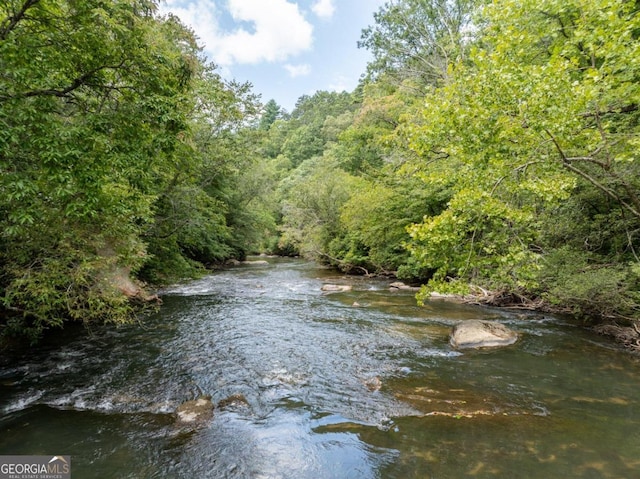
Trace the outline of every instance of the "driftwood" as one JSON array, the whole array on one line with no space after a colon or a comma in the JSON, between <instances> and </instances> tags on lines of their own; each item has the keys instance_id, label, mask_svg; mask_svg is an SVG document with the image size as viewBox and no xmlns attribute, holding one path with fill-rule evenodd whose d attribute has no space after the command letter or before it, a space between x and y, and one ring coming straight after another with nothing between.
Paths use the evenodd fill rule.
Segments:
<instances>
[{"instance_id":1,"label":"driftwood","mask_svg":"<svg viewBox=\"0 0 640 479\"><path fill-rule=\"evenodd\" d=\"M594 331L600 334L614 338L618 342L625 346L628 349L636 353L640 353L640 329L638 326L637 322L633 321L631 326L622 326L612 323L599 325L594 327Z\"/></svg>"},{"instance_id":2,"label":"driftwood","mask_svg":"<svg viewBox=\"0 0 640 479\"><path fill-rule=\"evenodd\" d=\"M536 298L529 298L515 292L505 291L488 291L482 288L476 287L479 293L464 296L462 299L464 303L486 306L490 306L514 309L537 311L544 311L546 307L545 303L542 299Z\"/></svg>"}]
</instances>

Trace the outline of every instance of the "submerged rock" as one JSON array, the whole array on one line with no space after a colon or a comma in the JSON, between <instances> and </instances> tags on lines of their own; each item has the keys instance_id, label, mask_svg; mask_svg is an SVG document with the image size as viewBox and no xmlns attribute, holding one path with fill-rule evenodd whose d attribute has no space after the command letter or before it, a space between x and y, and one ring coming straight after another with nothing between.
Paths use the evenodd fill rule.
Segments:
<instances>
[{"instance_id":1,"label":"submerged rock","mask_svg":"<svg viewBox=\"0 0 640 479\"><path fill-rule=\"evenodd\" d=\"M218 402L217 409L227 409L232 408L230 409L246 408L250 406L245 396L241 394L235 394L228 397Z\"/></svg>"},{"instance_id":2,"label":"submerged rock","mask_svg":"<svg viewBox=\"0 0 640 479\"><path fill-rule=\"evenodd\" d=\"M178 423L183 424L200 424L212 418L213 414L214 406L211 400L211 396L206 395L198 398L196 400L188 401L182 404L176 409L177 419Z\"/></svg>"},{"instance_id":3,"label":"submerged rock","mask_svg":"<svg viewBox=\"0 0 640 479\"><path fill-rule=\"evenodd\" d=\"M429 295L430 299L444 300L461 302L463 298L459 295L446 293L447 294L436 292L431 292Z\"/></svg>"},{"instance_id":4,"label":"submerged rock","mask_svg":"<svg viewBox=\"0 0 640 479\"><path fill-rule=\"evenodd\" d=\"M517 333L500 323L490 321L478 320L466 320L457 324L452 330L450 340L451 345L456 348L478 348L507 346L515 343L518 338Z\"/></svg>"},{"instance_id":5,"label":"submerged rock","mask_svg":"<svg viewBox=\"0 0 640 479\"><path fill-rule=\"evenodd\" d=\"M369 391L373 392L378 391L380 390L382 386L382 382L379 377L375 376L364 381L364 385L366 386Z\"/></svg>"},{"instance_id":6,"label":"submerged rock","mask_svg":"<svg viewBox=\"0 0 640 479\"><path fill-rule=\"evenodd\" d=\"M321 288L322 291L327 292L345 292L353 290L351 285L328 284L324 284Z\"/></svg>"},{"instance_id":7,"label":"submerged rock","mask_svg":"<svg viewBox=\"0 0 640 479\"><path fill-rule=\"evenodd\" d=\"M405 290L416 291L420 290L420 288L411 286L399 281L397 281L390 284L389 287L390 290Z\"/></svg>"}]
</instances>

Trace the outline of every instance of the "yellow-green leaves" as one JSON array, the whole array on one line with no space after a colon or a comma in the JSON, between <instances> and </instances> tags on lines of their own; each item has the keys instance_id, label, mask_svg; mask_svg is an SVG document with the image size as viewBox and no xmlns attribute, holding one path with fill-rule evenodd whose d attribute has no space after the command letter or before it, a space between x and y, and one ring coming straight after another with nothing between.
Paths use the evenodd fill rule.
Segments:
<instances>
[{"instance_id":1,"label":"yellow-green leaves","mask_svg":"<svg viewBox=\"0 0 640 479\"><path fill-rule=\"evenodd\" d=\"M640 92L640 18L632 2L621 0L574 1L546 0L495 0L484 8L479 23L483 26L476 45L471 49L470 62L451 67L452 81L427 92L420 118L408 118L403 133L418 158L405 167L428 185L447 184L455 192L445 211L410 227L411 250L419 262L436 271L436 280L463 278L512 287L532 287L545 234L540 229L540 218L563 205L580 186L593 189L639 220L638 139L638 100Z\"/></svg>"}]
</instances>

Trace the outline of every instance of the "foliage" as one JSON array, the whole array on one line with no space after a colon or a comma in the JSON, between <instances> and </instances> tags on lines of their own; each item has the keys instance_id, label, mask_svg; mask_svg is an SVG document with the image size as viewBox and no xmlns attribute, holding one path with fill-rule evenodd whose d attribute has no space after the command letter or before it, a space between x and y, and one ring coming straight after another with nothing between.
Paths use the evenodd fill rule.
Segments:
<instances>
[{"instance_id":1,"label":"foliage","mask_svg":"<svg viewBox=\"0 0 640 479\"><path fill-rule=\"evenodd\" d=\"M472 63L454 66L455 81L429 92L419 125L408 120L403 130L412 150L418 154L417 173L428 185L455 178L453 198L443 213L412 226L412 250L422 264L438 269L429 287L438 289L447 278L457 278L491 287L537 292L552 289L559 299L558 287L568 285L561 275L556 277L557 284L550 284L547 254L560 246L548 228L558 222L557 212L569 201L577 208L588 195L597 205L601 217L626 224L617 231L625 235L622 243L629 246L638 224L636 201L638 171L637 158L637 86L634 60L638 52L638 16L629 2L514 2L506 0L485 7L483 24L487 25L470 57ZM620 262L627 254L602 244L592 261L606 263L616 254ZM573 236L584 228L581 223L568 222L562 226L575 244L585 238ZM575 260L578 264L585 253L575 249ZM606 278L605 269L596 267L599 277ZM561 221L571 220L566 208ZM594 272L589 282L599 284ZM595 227L594 216L588 224Z\"/></svg>"},{"instance_id":2,"label":"foliage","mask_svg":"<svg viewBox=\"0 0 640 479\"><path fill-rule=\"evenodd\" d=\"M540 276L544 297L547 301L583 318L603 317L608 318L637 318L640 311L640 272L637 263L619 263L603 264L596 255L586 255L567 246L558 248L545 257L545 268Z\"/></svg>"},{"instance_id":3,"label":"foliage","mask_svg":"<svg viewBox=\"0 0 640 479\"><path fill-rule=\"evenodd\" d=\"M264 251L306 255L350 272L389 273L426 283L424 291L462 292L476 286L538 299L578 314L639 319L640 148L640 15L636 2L625 0L493 0L392 0L376 12L374 25L364 30L360 44L374 54L366 78L353 93L323 91L301 97L289 115L272 100L261 106L249 85L225 80L203 58L192 32L173 17L157 17L155 3L147 0L9 0L0 4L0 287L5 334L25 330L34 338L47 328L61 326L65 320L120 322L132 317L138 309L123 293L120 281L142 294L130 275L157 284L192 276L229 258Z\"/></svg>"},{"instance_id":4,"label":"foliage","mask_svg":"<svg viewBox=\"0 0 640 479\"><path fill-rule=\"evenodd\" d=\"M324 157L306 161L280 184L280 194L283 199L282 207L283 211L281 247L289 244L302 254L320 260L330 260L329 245L334 238L340 235L341 226L340 219L340 209L349 198L354 186L358 180L347 173L336 168L331 158Z\"/></svg>"},{"instance_id":5,"label":"foliage","mask_svg":"<svg viewBox=\"0 0 640 479\"><path fill-rule=\"evenodd\" d=\"M64 320L120 322L131 318L137 309L121 290L129 287L128 294L142 294L129 277L144 268L147 279L171 279L193 269L194 260L205 262L225 259L235 252L237 238L247 232L235 231L230 224L234 219L233 206L223 194L243 179L244 171L230 167L248 145L233 138L240 125L256 114L255 100L247 86L224 82L202 59L193 34L174 17L157 18L154 3L144 0L107 1L35 0L10 0L0 5L0 216L0 298L9 319L3 332L28 331L34 338L49 327L61 326ZM170 273L170 265L189 264Z\"/></svg>"},{"instance_id":6,"label":"foliage","mask_svg":"<svg viewBox=\"0 0 640 479\"><path fill-rule=\"evenodd\" d=\"M376 15L376 24L363 32L361 45L374 53L367 82L358 89L358 109L339 116L315 108L324 119L324 130L300 130L299 119L309 115L309 97L302 98L300 111L278 126L280 150L298 168L282 185L286 210L282 221L285 234L303 252L311 250L344 269L390 272L427 281L423 295L430 291L465 292L471 285L541 299L576 312L638 317L637 279L639 216L638 190L639 66L639 17L635 3L623 0L571 1L497 0L491 3L399 0L385 4ZM334 195L334 179L349 187ZM323 207L331 196L343 199Z\"/></svg>"},{"instance_id":7,"label":"foliage","mask_svg":"<svg viewBox=\"0 0 640 479\"><path fill-rule=\"evenodd\" d=\"M296 167L306 160L316 156L321 156L328 143L334 140L340 129L349 126L344 124L344 116L341 123L337 120L340 116L356 110L357 103L352 95L345 92L340 93L320 91L311 96L304 95L297 102L295 107L288 120L277 120L270 127L268 140L265 144L266 154L274 159L281 154L290 161L292 167ZM329 124L325 125L328 120Z\"/></svg>"},{"instance_id":8,"label":"foliage","mask_svg":"<svg viewBox=\"0 0 640 479\"><path fill-rule=\"evenodd\" d=\"M411 79L420 92L424 86L440 84L448 78L448 66L464 58L471 29L471 15L477 2L473 0L405 0L387 2L374 16L375 24L363 30L359 47L369 49L375 58L368 66L368 73L371 79L383 76L384 80L399 84Z\"/></svg>"},{"instance_id":9,"label":"foliage","mask_svg":"<svg viewBox=\"0 0 640 479\"><path fill-rule=\"evenodd\" d=\"M276 120L282 116L282 111L281 107L277 104L275 100L271 99L266 104L262 113L259 124L259 129L264 130L269 130L271 126Z\"/></svg>"}]
</instances>

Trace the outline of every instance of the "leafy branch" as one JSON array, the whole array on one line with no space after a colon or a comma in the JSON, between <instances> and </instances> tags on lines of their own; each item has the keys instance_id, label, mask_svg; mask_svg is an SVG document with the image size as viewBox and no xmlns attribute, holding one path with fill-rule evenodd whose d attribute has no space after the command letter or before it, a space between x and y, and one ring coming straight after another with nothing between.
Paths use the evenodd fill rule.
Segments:
<instances>
[{"instance_id":1,"label":"leafy branch","mask_svg":"<svg viewBox=\"0 0 640 479\"><path fill-rule=\"evenodd\" d=\"M43 89L33 90L12 95L0 95L0 102L12 100L23 99L32 97L51 96L62 98L68 97L70 93L71 93L83 86L90 84L90 80L99 72L107 70L115 70L120 69L124 66L125 62L124 60L116 65L104 65L93 69L76 78L66 87L59 89ZM116 89L118 88L108 85L101 85L99 86L111 89Z\"/></svg>"},{"instance_id":2,"label":"leafy branch","mask_svg":"<svg viewBox=\"0 0 640 479\"><path fill-rule=\"evenodd\" d=\"M576 174L586 180L608 196L616 201L635 217L640 219L640 211L623 199L612 189L604 185L599 181L588 173L584 171L572 164L572 158L567 155L561 146L557 138L547 129L544 129L545 133L549 136L560 156L563 166L568 170Z\"/></svg>"},{"instance_id":3,"label":"leafy branch","mask_svg":"<svg viewBox=\"0 0 640 479\"><path fill-rule=\"evenodd\" d=\"M38 4L41 0L26 0L20 9L12 15L6 18L0 25L0 40L6 40L9 34L18 24L22 19L24 19L28 10Z\"/></svg>"}]
</instances>

